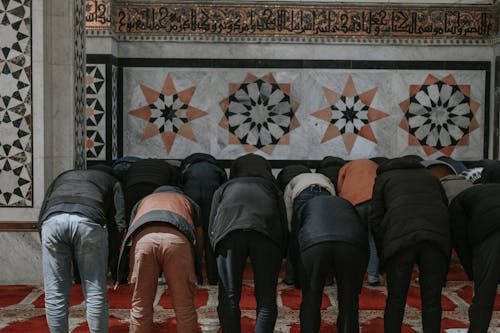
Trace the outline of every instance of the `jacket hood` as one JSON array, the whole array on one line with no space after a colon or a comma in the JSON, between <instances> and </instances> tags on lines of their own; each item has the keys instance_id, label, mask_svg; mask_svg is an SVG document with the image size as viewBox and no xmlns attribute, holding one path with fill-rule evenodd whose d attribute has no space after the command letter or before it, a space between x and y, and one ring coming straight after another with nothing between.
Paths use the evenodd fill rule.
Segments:
<instances>
[{"instance_id":1,"label":"jacket hood","mask_svg":"<svg viewBox=\"0 0 500 333\"><path fill-rule=\"evenodd\" d=\"M204 153L194 153L185 158L181 163L180 167L182 172L185 172L187 168L191 165L200 162L206 162L211 163L217 165L217 161L212 155Z\"/></svg>"},{"instance_id":2,"label":"jacket hood","mask_svg":"<svg viewBox=\"0 0 500 333\"><path fill-rule=\"evenodd\" d=\"M174 192L175 193L184 194L184 192L178 187L177 186L163 185L164 186L159 186L159 187L155 189L153 193Z\"/></svg>"},{"instance_id":3,"label":"jacket hood","mask_svg":"<svg viewBox=\"0 0 500 333\"><path fill-rule=\"evenodd\" d=\"M393 170L400 169L423 169L424 167L422 164L415 159L411 158L403 157L399 157L401 158L394 158L384 162L377 168L377 175L380 175L381 173Z\"/></svg>"},{"instance_id":4,"label":"jacket hood","mask_svg":"<svg viewBox=\"0 0 500 333\"><path fill-rule=\"evenodd\" d=\"M345 160L339 157L329 156L325 156L322 161L321 160L318 166L318 169L321 169L329 167L339 167L343 166L346 162Z\"/></svg>"},{"instance_id":5,"label":"jacket hood","mask_svg":"<svg viewBox=\"0 0 500 333\"><path fill-rule=\"evenodd\" d=\"M272 172L272 168L269 162L263 157L259 155L253 154L247 154L240 157L233 161L230 170L230 179L241 177L259 177L270 178L274 179Z\"/></svg>"}]
</instances>

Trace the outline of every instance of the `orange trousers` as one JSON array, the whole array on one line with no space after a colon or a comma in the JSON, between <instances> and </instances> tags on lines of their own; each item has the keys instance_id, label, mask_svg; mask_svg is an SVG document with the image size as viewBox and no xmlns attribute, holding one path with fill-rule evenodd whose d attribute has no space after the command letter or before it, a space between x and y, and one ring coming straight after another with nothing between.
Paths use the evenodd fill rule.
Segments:
<instances>
[{"instance_id":1,"label":"orange trousers","mask_svg":"<svg viewBox=\"0 0 500 333\"><path fill-rule=\"evenodd\" d=\"M130 314L130 327L132 333L151 333L153 324L153 305L157 289L159 275L163 272L173 304L177 322L177 333L197 333L197 316L194 304L194 293L196 286L196 278L192 246L184 235L174 227L155 224L149 226L145 226L134 238L130 254L131 276L130 282L133 289L132 306Z\"/></svg>"}]
</instances>

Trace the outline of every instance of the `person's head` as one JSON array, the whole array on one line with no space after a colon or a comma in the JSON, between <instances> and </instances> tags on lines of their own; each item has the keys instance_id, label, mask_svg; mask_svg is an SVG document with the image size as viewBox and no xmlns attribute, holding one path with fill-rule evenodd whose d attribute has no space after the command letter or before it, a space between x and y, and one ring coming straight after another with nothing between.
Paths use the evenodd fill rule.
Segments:
<instances>
[{"instance_id":1,"label":"person's head","mask_svg":"<svg viewBox=\"0 0 500 333\"><path fill-rule=\"evenodd\" d=\"M286 166L279 172L277 176L277 180L278 184L282 190L284 190L288 183L296 176L300 174L306 173L310 173L311 171L308 167L303 165L297 164L293 165L290 165Z\"/></svg>"},{"instance_id":2,"label":"person's head","mask_svg":"<svg viewBox=\"0 0 500 333\"><path fill-rule=\"evenodd\" d=\"M438 179L451 175L456 175L457 173L453 166L450 164L444 161L440 160L424 160L420 162L420 163L426 167L432 174L432 175Z\"/></svg>"},{"instance_id":3,"label":"person's head","mask_svg":"<svg viewBox=\"0 0 500 333\"><path fill-rule=\"evenodd\" d=\"M262 156L251 153L239 157L235 160L233 162L230 168L230 178L245 177L245 176L270 178L274 179L274 176L272 174L272 168L270 163Z\"/></svg>"}]
</instances>

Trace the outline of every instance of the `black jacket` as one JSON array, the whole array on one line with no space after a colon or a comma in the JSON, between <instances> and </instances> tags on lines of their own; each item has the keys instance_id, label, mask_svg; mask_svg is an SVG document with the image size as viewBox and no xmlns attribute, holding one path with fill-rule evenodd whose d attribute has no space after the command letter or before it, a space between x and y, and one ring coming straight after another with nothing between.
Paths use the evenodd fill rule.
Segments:
<instances>
[{"instance_id":1,"label":"black jacket","mask_svg":"<svg viewBox=\"0 0 500 333\"><path fill-rule=\"evenodd\" d=\"M150 183L158 186L167 185L175 186L179 184L181 177L180 169L176 166L172 165L165 161L160 159L142 159L133 163L127 172L125 184L125 188L127 189L137 184L144 183Z\"/></svg>"},{"instance_id":2,"label":"black jacket","mask_svg":"<svg viewBox=\"0 0 500 333\"><path fill-rule=\"evenodd\" d=\"M230 180L224 184L215 192L212 204L209 226L209 235L212 246L215 249L220 240L233 231L238 230L253 230L261 233L269 238L279 246L284 257L287 248L288 230L285 207L281 191L273 181L262 177L241 177Z\"/></svg>"},{"instance_id":3,"label":"black jacket","mask_svg":"<svg viewBox=\"0 0 500 333\"><path fill-rule=\"evenodd\" d=\"M262 156L250 153L239 157L235 160L233 162L230 169L230 179L241 177L263 177L273 181L275 181L274 177L272 174L272 167L270 163L264 158Z\"/></svg>"},{"instance_id":4,"label":"black jacket","mask_svg":"<svg viewBox=\"0 0 500 333\"><path fill-rule=\"evenodd\" d=\"M338 176L339 172L342 167L346 162L346 161L339 157L325 156L319 164L315 172L323 174L329 178L332 182L337 189Z\"/></svg>"},{"instance_id":5,"label":"black jacket","mask_svg":"<svg viewBox=\"0 0 500 333\"><path fill-rule=\"evenodd\" d=\"M322 195L309 199L298 213L298 220L297 230L298 242L300 252L301 252L312 246L322 242L333 241L346 242L358 247L368 255L368 236L367 225L362 221L353 205L348 201L339 197Z\"/></svg>"},{"instance_id":6,"label":"black jacket","mask_svg":"<svg viewBox=\"0 0 500 333\"><path fill-rule=\"evenodd\" d=\"M480 244L490 235L500 230L500 184L479 184L471 187L458 194L452 201L449 207L451 232L453 245L469 278L473 279L472 259L474 247Z\"/></svg>"},{"instance_id":7,"label":"black jacket","mask_svg":"<svg viewBox=\"0 0 500 333\"><path fill-rule=\"evenodd\" d=\"M98 170L70 170L62 173L53 181L46 192L39 216L39 227L41 228L45 220L51 215L59 213L66 213L82 215L99 224L106 225L111 228L116 228L121 232L126 229L123 192L119 181L108 173Z\"/></svg>"},{"instance_id":8,"label":"black jacket","mask_svg":"<svg viewBox=\"0 0 500 333\"><path fill-rule=\"evenodd\" d=\"M419 162L404 158L397 158L382 163L377 170L373 193L370 221L381 262L382 268L387 259L405 247L423 241L430 241L448 257L451 252L451 243L448 217L447 198L439 181L426 169Z\"/></svg>"}]
</instances>

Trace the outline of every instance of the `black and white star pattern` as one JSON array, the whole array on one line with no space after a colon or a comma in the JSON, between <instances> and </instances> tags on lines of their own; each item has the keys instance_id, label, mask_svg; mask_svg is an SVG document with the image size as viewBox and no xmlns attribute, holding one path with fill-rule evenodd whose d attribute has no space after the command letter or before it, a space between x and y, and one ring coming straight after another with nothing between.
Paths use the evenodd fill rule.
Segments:
<instances>
[{"instance_id":1,"label":"black and white star pattern","mask_svg":"<svg viewBox=\"0 0 500 333\"><path fill-rule=\"evenodd\" d=\"M33 206L32 195L32 128L31 69L31 0L1 0L0 5L0 37L2 41L0 49L0 85L1 89L0 98L0 206L11 207L29 207Z\"/></svg>"},{"instance_id":2,"label":"black and white star pattern","mask_svg":"<svg viewBox=\"0 0 500 333\"><path fill-rule=\"evenodd\" d=\"M149 122L157 126L160 133L167 132L171 132L178 133L182 125L188 123L187 113L188 105L181 100L177 94L167 96L160 92L158 99L149 105L151 111L151 115L149 119Z\"/></svg>"},{"instance_id":3,"label":"black and white star pattern","mask_svg":"<svg viewBox=\"0 0 500 333\"><path fill-rule=\"evenodd\" d=\"M339 128L341 134L350 133L358 134L361 128L369 123L368 116L369 106L366 105L360 100L359 95L349 96L342 95L334 105L331 105L332 115L331 124Z\"/></svg>"},{"instance_id":4,"label":"black and white star pattern","mask_svg":"<svg viewBox=\"0 0 500 333\"><path fill-rule=\"evenodd\" d=\"M270 145L277 144L282 137L290 131L291 122L294 114L289 96L281 90L278 84L263 81L262 78L250 83L243 83L237 91L229 96L229 104L225 113L229 126L229 131L238 137L241 143L251 145L259 149L265 146Z\"/></svg>"}]
</instances>

